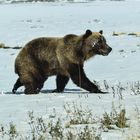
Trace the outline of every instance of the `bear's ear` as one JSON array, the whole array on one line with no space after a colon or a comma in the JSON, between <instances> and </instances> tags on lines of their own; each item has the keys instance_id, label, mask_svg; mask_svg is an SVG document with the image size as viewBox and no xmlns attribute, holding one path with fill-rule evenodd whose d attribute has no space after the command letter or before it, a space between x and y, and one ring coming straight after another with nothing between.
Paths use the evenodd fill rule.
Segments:
<instances>
[{"instance_id":1,"label":"bear's ear","mask_svg":"<svg viewBox=\"0 0 140 140\"><path fill-rule=\"evenodd\" d=\"M103 30L100 30L99 33L102 34L103 34Z\"/></svg>"},{"instance_id":2,"label":"bear's ear","mask_svg":"<svg viewBox=\"0 0 140 140\"><path fill-rule=\"evenodd\" d=\"M83 37L85 39L89 37L92 33L92 31L88 29L87 31L86 29L86 32Z\"/></svg>"}]
</instances>

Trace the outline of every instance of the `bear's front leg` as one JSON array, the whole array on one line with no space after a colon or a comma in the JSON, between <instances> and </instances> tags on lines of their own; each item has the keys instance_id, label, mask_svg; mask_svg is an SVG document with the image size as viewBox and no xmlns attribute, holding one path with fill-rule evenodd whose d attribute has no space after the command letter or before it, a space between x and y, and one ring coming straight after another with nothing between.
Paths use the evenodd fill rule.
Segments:
<instances>
[{"instance_id":1,"label":"bear's front leg","mask_svg":"<svg viewBox=\"0 0 140 140\"><path fill-rule=\"evenodd\" d=\"M73 82L80 87L90 92L95 93L104 93L99 89L98 88L95 84L94 84L87 78L83 68L83 65L73 64L71 64L69 70L70 75Z\"/></svg>"},{"instance_id":2,"label":"bear's front leg","mask_svg":"<svg viewBox=\"0 0 140 140\"><path fill-rule=\"evenodd\" d=\"M63 92L65 87L67 84L69 80L69 77L64 75L59 75L61 74L57 75L56 80L56 86L57 88L51 92Z\"/></svg>"}]
</instances>

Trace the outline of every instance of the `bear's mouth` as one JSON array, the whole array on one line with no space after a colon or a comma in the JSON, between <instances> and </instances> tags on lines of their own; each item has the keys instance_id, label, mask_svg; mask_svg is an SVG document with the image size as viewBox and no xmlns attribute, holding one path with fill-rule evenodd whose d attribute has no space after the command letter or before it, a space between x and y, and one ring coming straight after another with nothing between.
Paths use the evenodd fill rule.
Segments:
<instances>
[{"instance_id":1,"label":"bear's mouth","mask_svg":"<svg viewBox=\"0 0 140 140\"><path fill-rule=\"evenodd\" d=\"M112 49L110 49L106 51L100 51L101 55L106 56L110 53Z\"/></svg>"},{"instance_id":2,"label":"bear's mouth","mask_svg":"<svg viewBox=\"0 0 140 140\"><path fill-rule=\"evenodd\" d=\"M108 56L109 53L102 53L103 56Z\"/></svg>"}]
</instances>

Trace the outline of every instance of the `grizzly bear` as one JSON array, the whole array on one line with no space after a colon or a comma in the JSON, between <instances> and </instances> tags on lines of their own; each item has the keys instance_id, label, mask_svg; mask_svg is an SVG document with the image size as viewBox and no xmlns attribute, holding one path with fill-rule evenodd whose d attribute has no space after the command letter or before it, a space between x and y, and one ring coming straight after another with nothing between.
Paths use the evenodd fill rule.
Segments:
<instances>
[{"instance_id":1,"label":"grizzly bear","mask_svg":"<svg viewBox=\"0 0 140 140\"><path fill-rule=\"evenodd\" d=\"M83 68L84 66L84 62L90 58L96 55L101 55L105 56L109 54L111 52L112 48L107 45L106 40L103 35L103 31L95 32L89 31L91 30L86 30L85 34L81 35L77 36L79 35L70 34L63 37L43 37L35 39L27 43L22 49L18 55L15 61L15 72L19 77L16 82L13 88L12 92L15 93L17 89L21 86L25 86L25 94L37 94L42 88L45 82L49 76L56 75L56 89L52 92L63 92L64 89L70 78L76 85L90 92L95 93L103 93L99 88L88 79L85 73Z\"/></svg>"}]
</instances>

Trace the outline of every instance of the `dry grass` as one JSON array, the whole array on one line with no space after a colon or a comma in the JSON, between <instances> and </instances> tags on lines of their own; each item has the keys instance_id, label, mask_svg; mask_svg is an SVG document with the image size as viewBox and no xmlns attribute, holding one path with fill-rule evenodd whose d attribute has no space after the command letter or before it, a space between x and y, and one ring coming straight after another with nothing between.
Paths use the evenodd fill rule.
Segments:
<instances>
[{"instance_id":1,"label":"dry grass","mask_svg":"<svg viewBox=\"0 0 140 140\"><path fill-rule=\"evenodd\" d=\"M119 97L120 106L116 107L113 101L112 106L110 113L106 112L105 112L102 117L99 117L102 119L96 118L93 115L92 108L86 107L81 104L78 104L74 102L72 103L67 103L63 106L64 110L62 112L64 113L62 117L59 118L58 117L54 107L53 112L53 116L52 114L48 114L48 118L36 117L34 116L34 112L32 111L28 112L28 119L29 117L28 124L30 129L27 134L22 135L14 123L10 123L10 124L5 126L1 125L0 128L0 138L3 139L8 138L6 139L15 140L13 139L25 140L29 139L34 140L101 140L101 133L107 130L108 131L111 129L115 129L120 130L123 128L127 128L129 127L128 122L127 124L128 120L126 117L126 110L125 108L121 106L121 101L125 100L124 99L124 95L127 91L131 92L130 94L136 95L140 94L140 82L127 83L125 86L121 83L118 83L118 84L114 86L110 86L107 82L108 81L103 81L104 89L105 89L110 92L111 91L114 98ZM128 140L139 140L140 138L140 133L140 132L136 135L128 138ZM140 127L140 112L138 107L137 110L136 108L139 119L138 117L139 123L139 129ZM96 125L100 125L98 129L100 129L100 135L97 134ZM86 97L89 98L89 96Z\"/></svg>"},{"instance_id":2,"label":"dry grass","mask_svg":"<svg viewBox=\"0 0 140 140\"><path fill-rule=\"evenodd\" d=\"M114 105L114 102L112 105L112 109L110 113L105 112L103 115L103 119L102 117L101 121L103 129L105 128L106 131L106 127L108 129L115 129L116 127L121 128L125 128L130 126L127 124L126 111L125 109L120 107L119 110L120 111L117 111Z\"/></svg>"},{"instance_id":3,"label":"dry grass","mask_svg":"<svg viewBox=\"0 0 140 140\"><path fill-rule=\"evenodd\" d=\"M93 117L92 110L87 108L85 109L81 106L83 105L79 105L75 103L74 103L71 105L67 103L64 105L65 112L66 111L69 122L70 125L85 124L92 124L96 121L95 120Z\"/></svg>"}]
</instances>

